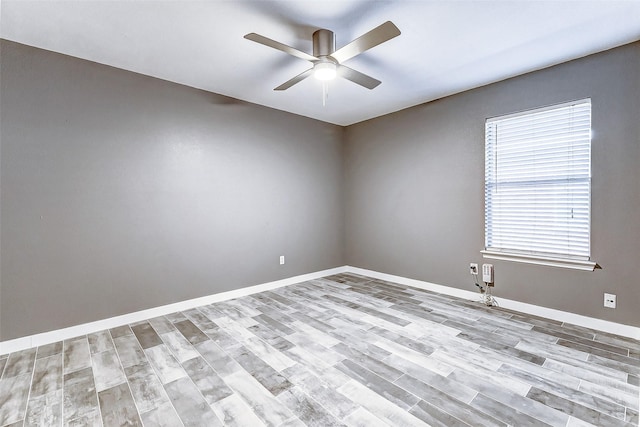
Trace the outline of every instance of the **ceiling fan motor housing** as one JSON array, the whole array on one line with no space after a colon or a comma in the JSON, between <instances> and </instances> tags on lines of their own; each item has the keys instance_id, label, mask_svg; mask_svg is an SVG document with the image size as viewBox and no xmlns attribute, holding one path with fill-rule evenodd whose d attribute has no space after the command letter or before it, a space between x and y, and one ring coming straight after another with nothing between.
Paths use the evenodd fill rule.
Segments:
<instances>
[{"instance_id":1,"label":"ceiling fan motor housing","mask_svg":"<svg viewBox=\"0 0 640 427\"><path fill-rule=\"evenodd\" d=\"M312 39L313 41L313 56L318 58L322 58L331 55L335 50L335 36L333 32L329 30L323 29L319 29L313 33Z\"/></svg>"}]
</instances>

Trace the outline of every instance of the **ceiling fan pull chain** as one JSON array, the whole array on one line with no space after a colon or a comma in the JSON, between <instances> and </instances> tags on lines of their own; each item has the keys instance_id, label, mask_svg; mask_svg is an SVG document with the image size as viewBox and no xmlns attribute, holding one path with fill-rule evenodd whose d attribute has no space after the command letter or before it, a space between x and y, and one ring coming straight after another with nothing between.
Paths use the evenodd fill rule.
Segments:
<instances>
[{"instance_id":1,"label":"ceiling fan pull chain","mask_svg":"<svg viewBox=\"0 0 640 427\"><path fill-rule=\"evenodd\" d=\"M326 81L322 81L323 95L322 101L323 103L323 108L324 106L325 108L328 97L328 82Z\"/></svg>"}]
</instances>

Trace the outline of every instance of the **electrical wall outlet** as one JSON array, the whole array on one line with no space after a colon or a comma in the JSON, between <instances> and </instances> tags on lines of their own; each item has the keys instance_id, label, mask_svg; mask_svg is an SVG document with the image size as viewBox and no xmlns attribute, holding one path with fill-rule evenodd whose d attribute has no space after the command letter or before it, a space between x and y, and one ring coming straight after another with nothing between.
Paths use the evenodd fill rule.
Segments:
<instances>
[{"instance_id":1,"label":"electrical wall outlet","mask_svg":"<svg viewBox=\"0 0 640 427\"><path fill-rule=\"evenodd\" d=\"M470 263L469 268L470 274L475 275L479 274L478 273L478 264L476 263Z\"/></svg>"},{"instance_id":2,"label":"electrical wall outlet","mask_svg":"<svg viewBox=\"0 0 640 427\"><path fill-rule=\"evenodd\" d=\"M604 293L604 307L611 308L616 308L616 295L614 294Z\"/></svg>"},{"instance_id":3,"label":"electrical wall outlet","mask_svg":"<svg viewBox=\"0 0 640 427\"><path fill-rule=\"evenodd\" d=\"M281 255L279 260L280 264L280 265L284 265L285 263L285 259L284 255Z\"/></svg>"}]
</instances>

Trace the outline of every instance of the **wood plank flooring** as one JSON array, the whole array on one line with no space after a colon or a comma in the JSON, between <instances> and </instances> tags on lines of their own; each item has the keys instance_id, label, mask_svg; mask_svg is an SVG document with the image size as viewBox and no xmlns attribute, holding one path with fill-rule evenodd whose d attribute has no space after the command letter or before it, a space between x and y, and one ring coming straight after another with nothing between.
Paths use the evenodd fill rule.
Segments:
<instances>
[{"instance_id":1,"label":"wood plank flooring","mask_svg":"<svg viewBox=\"0 0 640 427\"><path fill-rule=\"evenodd\" d=\"M0 426L303 426L638 426L640 341L584 328L352 274L342 274L205 306L0 357Z\"/></svg>"}]
</instances>

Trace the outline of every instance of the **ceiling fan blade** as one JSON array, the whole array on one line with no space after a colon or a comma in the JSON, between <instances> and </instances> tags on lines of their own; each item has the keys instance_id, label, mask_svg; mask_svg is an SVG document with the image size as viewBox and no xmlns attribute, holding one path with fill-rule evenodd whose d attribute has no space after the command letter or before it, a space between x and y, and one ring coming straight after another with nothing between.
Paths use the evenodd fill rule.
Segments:
<instances>
[{"instance_id":1,"label":"ceiling fan blade","mask_svg":"<svg viewBox=\"0 0 640 427\"><path fill-rule=\"evenodd\" d=\"M340 63L341 63L351 58L391 39L401 34L400 30L390 21L388 21L366 33L330 55L332 57Z\"/></svg>"},{"instance_id":2,"label":"ceiling fan blade","mask_svg":"<svg viewBox=\"0 0 640 427\"><path fill-rule=\"evenodd\" d=\"M337 71L340 76L345 78L351 81L368 89L373 89L378 86L382 82L380 81L360 72L357 71L343 65L339 65Z\"/></svg>"},{"instance_id":3,"label":"ceiling fan blade","mask_svg":"<svg viewBox=\"0 0 640 427\"><path fill-rule=\"evenodd\" d=\"M271 39L260 35L255 33L249 33L244 36L244 38L264 45L284 52L301 59L313 62L319 60L316 57Z\"/></svg>"},{"instance_id":4,"label":"ceiling fan blade","mask_svg":"<svg viewBox=\"0 0 640 427\"><path fill-rule=\"evenodd\" d=\"M287 89L300 82L306 78L313 74L313 68L311 68L296 76L279 86L274 89L276 91L282 91Z\"/></svg>"}]
</instances>

